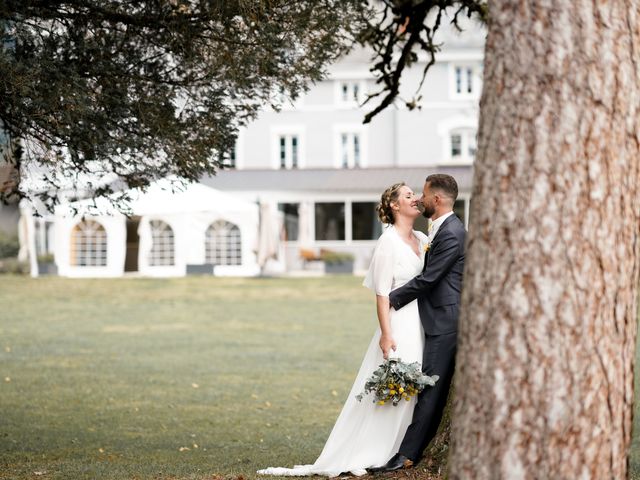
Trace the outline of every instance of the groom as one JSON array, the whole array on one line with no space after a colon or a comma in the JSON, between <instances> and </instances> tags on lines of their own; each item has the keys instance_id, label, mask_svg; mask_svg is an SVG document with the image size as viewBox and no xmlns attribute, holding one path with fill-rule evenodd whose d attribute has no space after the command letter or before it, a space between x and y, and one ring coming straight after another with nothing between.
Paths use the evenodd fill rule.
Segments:
<instances>
[{"instance_id":1,"label":"groom","mask_svg":"<svg viewBox=\"0 0 640 480\"><path fill-rule=\"evenodd\" d=\"M428 375L438 375L439 379L434 387L427 388L419 395L412 419L398 452L382 467L372 470L386 472L393 471L416 464L420 459L424 450L436 434L445 408L455 364L457 331L464 260L465 229L462 223L453 213L453 206L458 194L457 183L452 176L434 173L426 178L421 201L424 207L423 215L432 220L432 227L428 237L428 247L422 273L403 286L391 292L389 297L391 306L398 310L417 298L420 317L425 334L425 342L422 366L423 372Z\"/></svg>"}]
</instances>

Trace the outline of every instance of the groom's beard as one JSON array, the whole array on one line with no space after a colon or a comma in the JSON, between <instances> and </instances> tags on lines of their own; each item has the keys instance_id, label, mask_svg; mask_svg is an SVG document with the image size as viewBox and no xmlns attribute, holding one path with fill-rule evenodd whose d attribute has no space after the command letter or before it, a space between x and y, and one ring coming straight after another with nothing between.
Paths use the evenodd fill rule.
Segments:
<instances>
[{"instance_id":1,"label":"groom's beard","mask_svg":"<svg viewBox=\"0 0 640 480\"><path fill-rule=\"evenodd\" d=\"M435 208L434 208L431 206L425 207L427 206L425 206L422 213L422 216L428 219L430 219L435 213Z\"/></svg>"}]
</instances>

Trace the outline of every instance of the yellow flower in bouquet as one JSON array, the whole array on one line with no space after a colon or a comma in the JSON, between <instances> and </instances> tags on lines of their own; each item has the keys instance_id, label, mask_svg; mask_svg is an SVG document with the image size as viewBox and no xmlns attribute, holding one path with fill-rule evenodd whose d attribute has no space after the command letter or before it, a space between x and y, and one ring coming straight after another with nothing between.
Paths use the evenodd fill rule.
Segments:
<instances>
[{"instance_id":1,"label":"yellow flower in bouquet","mask_svg":"<svg viewBox=\"0 0 640 480\"><path fill-rule=\"evenodd\" d=\"M395 407L404 398L407 402L414 396L428 386L434 386L439 377L435 375L431 376L426 375L422 372L420 364L416 362L409 364L403 362L398 358L389 358L375 370L370 378L366 381L363 392L356 396L357 401L361 401L366 394L373 393L374 397L373 402L381 406L391 402Z\"/></svg>"}]
</instances>

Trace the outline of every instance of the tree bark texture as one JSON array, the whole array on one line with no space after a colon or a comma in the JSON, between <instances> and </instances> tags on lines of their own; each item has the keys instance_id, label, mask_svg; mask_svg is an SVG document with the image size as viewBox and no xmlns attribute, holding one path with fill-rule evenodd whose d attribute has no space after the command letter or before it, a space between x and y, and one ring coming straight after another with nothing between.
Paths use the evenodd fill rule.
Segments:
<instances>
[{"instance_id":1,"label":"tree bark texture","mask_svg":"<svg viewBox=\"0 0 640 480\"><path fill-rule=\"evenodd\" d=\"M483 92L460 328L452 434L451 479L624 479L628 474L628 455L631 441L640 215L640 0L584 1L490 1Z\"/></svg>"}]
</instances>

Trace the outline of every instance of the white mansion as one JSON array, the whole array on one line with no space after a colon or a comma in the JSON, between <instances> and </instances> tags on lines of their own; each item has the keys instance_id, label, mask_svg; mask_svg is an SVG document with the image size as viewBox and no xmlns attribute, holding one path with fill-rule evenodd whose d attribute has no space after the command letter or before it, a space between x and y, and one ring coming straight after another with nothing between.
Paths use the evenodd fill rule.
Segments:
<instances>
[{"instance_id":1,"label":"white mansion","mask_svg":"<svg viewBox=\"0 0 640 480\"><path fill-rule=\"evenodd\" d=\"M355 254L355 271L364 271L382 227L374 211L382 191L391 184L403 180L420 193L425 176L434 172L449 173L457 179L461 193L455 211L467 224L479 105L485 31L471 23L461 35L449 29L440 37L444 44L421 89L420 109L409 110L401 105L387 108L368 125L361 123L364 116L375 104L360 106L367 93L377 88L369 71L370 53L359 49L332 66L326 79L312 86L304 96L293 103L285 103L281 111L267 111L241 131L228 167L173 199L169 193L152 192L154 199L141 199L129 220L121 215L74 218L63 208L54 217L30 220L32 252L54 252L59 274L71 276L118 276L130 271L148 275L183 275L199 265L215 264L215 275L253 275L259 273L260 242L259 219L268 216L277 237L278 260L270 263L274 271L300 271L303 267L300 248L318 251L322 249ZM412 98L421 78L424 63L419 62L403 75L402 98Z\"/></svg>"}]
</instances>

